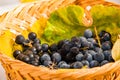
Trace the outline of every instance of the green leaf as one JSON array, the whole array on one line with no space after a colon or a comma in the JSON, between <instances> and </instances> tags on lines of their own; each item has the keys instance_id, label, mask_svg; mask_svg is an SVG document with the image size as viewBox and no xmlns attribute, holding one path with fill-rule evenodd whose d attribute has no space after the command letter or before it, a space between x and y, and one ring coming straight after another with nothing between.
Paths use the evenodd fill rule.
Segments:
<instances>
[{"instance_id":1,"label":"green leaf","mask_svg":"<svg viewBox=\"0 0 120 80\"><path fill-rule=\"evenodd\" d=\"M66 8L61 8L57 10L52 13L51 14L49 19L47 23L47 27L46 27L42 36L43 41L51 43L56 42L59 40L67 38L69 39L71 36L80 35L81 33L81 31L84 31L82 30L86 28L82 26L84 26L82 22L83 17L84 13L84 9L79 6L73 5L72 6L64 7Z\"/></svg>"},{"instance_id":2,"label":"green leaf","mask_svg":"<svg viewBox=\"0 0 120 80\"><path fill-rule=\"evenodd\" d=\"M47 25L43 33L42 37L43 41L50 43L56 42L62 39L67 38L69 39L71 36L74 36L83 34L83 31L86 29L85 24L84 26L82 19L83 21L84 9L82 7L74 5L69 6L64 8L61 8L57 10L52 13L51 14L49 20L47 21ZM93 19L93 23L91 27L89 27L93 30L95 29L92 27L96 26L98 31L98 32L102 30L105 30L111 33L113 37L112 40L114 43L116 39L116 34L117 36L120 32L120 9L115 7L110 6L96 5L92 7L90 13Z\"/></svg>"},{"instance_id":3,"label":"green leaf","mask_svg":"<svg viewBox=\"0 0 120 80\"><path fill-rule=\"evenodd\" d=\"M105 30L111 33L112 35L112 41L115 42L116 38L116 37L120 32L120 9L116 7L110 6L96 5L97 6L93 6L90 12L93 19L93 25L91 26L96 26L98 31Z\"/></svg>"}]
</instances>

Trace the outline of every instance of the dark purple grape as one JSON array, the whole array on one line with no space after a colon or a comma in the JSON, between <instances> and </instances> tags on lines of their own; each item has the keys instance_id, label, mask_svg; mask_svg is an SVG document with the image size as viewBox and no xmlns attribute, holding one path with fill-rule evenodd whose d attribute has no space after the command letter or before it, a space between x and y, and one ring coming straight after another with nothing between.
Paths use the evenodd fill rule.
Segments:
<instances>
[{"instance_id":1,"label":"dark purple grape","mask_svg":"<svg viewBox=\"0 0 120 80\"><path fill-rule=\"evenodd\" d=\"M112 49L113 43L111 41L104 41L107 43L111 46Z\"/></svg>"},{"instance_id":2,"label":"dark purple grape","mask_svg":"<svg viewBox=\"0 0 120 80\"><path fill-rule=\"evenodd\" d=\"M82 66L85 66L89 67L89 62L86 60L84 60L80 62L84 65Z\"/></svg>"},{"instance_id":3,"label":"dark purple grape","mask_svg":"<svg viewBox=\"0 0 120 80\"><path fill-rule=\"evenodd\" d=\"M99 33L99 37L105 36L103 35L107 32L103 30Z\"/></svg>"},{"instance_id":4,"label":"dark purple grape","mask_svg":"<svg viewBox=\"0 0 120 80\"><path fill-rule=\"evenodd\" d=\"M57 63L61 61L61 55L57 52L56 52L52 54L52 58L53 62L57 62Z\"/></svg>"},{"instance_id":5,"label":"dark purple grape","mask_svg":"<svg viewBox=\"0 0 120 80\"><path fill-rule=\"evenodd\" d=\"M84 32L84 37L88 38L92 38L93 37L93 33L90 29L86 29Z\"/></svg>"},{"instance_id":6,"label":"dark purple grape","mask_svg":"<svg viewBox=\"0 0 120 80\"><path fill-rule=\"evenodd\" d=\"M112 54L110 54L108 60L110 62L114 62L114 60L112 56Z\"/></svg>"},{"instance_id":7,"label":"dark purple grape","mask_svg":"<svg viewBox=\"0 0 120 80\"><path fill-rule=\"evenodd\" d=\"M74 62L71 66L72 68L77 69L84 67L83 66L83 64L81 62L78 61Z\"/></svg>"},{"instance_id":8,"label":"dark purple grape","mask_svg":"<svg viewBox=\"0 0 120 80\"><path fill-rule=\"evenodd\" d=\"M23 52L26 56L28 54L32 54L34 53L30 50L27 50Z\"/></svg>"},{"instance_id":9,"label":"dark purple grape","mask_svg":"<svg viewBox=\"0 0 120 80\"><path fill-rule=\"evenodd\" d=\"M26 39L22 45L23 51L25 51L30 48L30 40Z\"/></svg>"},{"instance_id":10,"label":"dark purple grape","mask_svg":"<svg viewBox=\"0 0 120 80\"><path fill-rule=\"evenodd\" d=\"M18 54L18 57L17 55L16 59L21 60L22 60L25 55L23 54Z\"/></svg>"},{"instance_id":11,"label":"dark purple grape","mask_svg":"<svg viewBox=\"0 0 120 80\"><path fill-rule=\"evenodd\" d=\"M84 32L84 36L79 37L75 36L71 37L71 40L66 39L62 40L60 40L57 44L55 43L51 44L50 46L46 43L41 44L41 40L37 38L37 34L33 32L30 32L28 35L28 39L26 39L21 35L16 36L16 40L14 41L18 44L21 44L23 48L23 52L21 52L18 50L14 51L13 54L13 55L15 58L25 62L33 65L36 66L42 65L48 67L53 67L53 63L54 65L55 63L56 67L64 69L73 68L81 68L84 66L90 67L90 68L94 67L101 66L109 62L113 62L114 61L111 54L111 50L113 45L111 41L111 34L105 31L101 31L99 34L99 36L101 43L102 46L100 47L97 40L96 39L92 30L88 29L87 28Z\"/></svg>"},{"instance_id":12,"label":"dark purple grape","mask_svg":"<svg viewBox=\"0 0 120 80\"><path fill-rule=\"evenodd\" d=\"M45 60L43 63L44 66L48 67L52 65L52 61L48 60Z\"/></svg>"},{"instance_id":13,"label":"dark purple grape","mask_svg":"<svg viewBox=\"0 0 120 80\"><path fill-rule=\"evenodd\" d=\"M85 41L81 43L81 47L84 47L89 48L90 44L88 41Z\"/></svg>"},{"instance_id":14,"label":"dark purple grape","mask_svg":"<svg viewBox=\"0 0 120 80\"><path fill-rule=\"evenodd\" d=\"M41 45L42 49L43 52L47 52L49 48L49 45L46 43L44 43Z\"/></svg>"},{"instance_id":15,"label":"dark purple grape","mask_svg":"<svg viewBox=\"0 0 120 80\"><path fill-rule=\"evenodd\" d=\"M98 54L93 50L88 50L87 49L86 54L91 54L92 56L92 57L96 54Z\"/></svg>"},{"instance_id":16,"label":"dark purple grape","mask_svg":"<svg viewBox=\"0 0 120 80\"><path fill-rule=\"evenodd\" d=\"M81 43L81 47L84 48L89 49L93 49L94 47L93 43L86 41L85 41Z\"/></svg>"},{"instance_id":17,"label":"dark purple grape","mask_svg":"<svg viewBox=\"0 0 120 80\"><path fill-rule=\"evenodd\" d=\"M110 62L106 60L105 60L101 62L100 65L101 66L105 65L106 64Z\"/></svg>"},{"instance_id":18,"label":"dark purple grape","mask_svg":"<svg viewBox=\"0 0 120 80\"><path fill-rule=\"evenodd\" d=\"M29 39L25 39L24 43L26 44L30 43L30 40Z\"/></svg>"},{"instance_id":19,"label":"dark purple grape","mask_svg":"<svg viewBox=\"0 0 120 80\"><path fill-rule=\"evenodd\" d=\"M102 43L102 48L105 52L105 50L110 50L112 47L109 42L106 42Z\"/></svg>"},{"instance_id":20,"label":"dark purple grape","mask_svg":"<svg viewBox=\"0 0 120 80\"><path fill-rule=\"evenodd\" d=\"M94 50L98 53L103 53L103 50L101 48L97 47L95 47Z\"/></svg>"},{"instance_id":21,"label":"dark purple grape","mask_svg":"<svg viewBox=\"0 0 120 80\"><path fill-rule=\"evenodd\" d=\"M41 62L47 61L51 61L51 58L49 54L43 54L41 57Z\"/></svg>"},{"instance_id":22,"label":"dark purple grape","mask_svg":"<svg viewBox=\"0 0 120 80\"><path fill-rule=\"evenodd\" d=\"M25 55L22 59L22 61L26 62L27 64L30 60L30 58L29 57Z\"/></svg>"},{"instance_id":23,"label":"dark purple grape","mask_svg":"<svg viewBox=\"0 0 120 80\"><path fill-rule=\"evenodd\" d=\"M42 48L43 47L39 44L37 43L33 45L36 49L38 53L39 52L40 52Z\"/></svg>"},{"instance_id":24,"label":"dark purple grape","mask_svg":"<svg viewBox=\"0 0 120 80\"><path fill-rule=\"evenodd\" d=\"M32 51L28 50L27 49L24 53L23 51L23 54L28 56L30 59L30 60L34 60L34 55Z\"/></svg>"},{"instance_id":25,"label":"dark purple grape","mask_svg":"<svg viewBox=\"0 0 120 80\"><path fill-rule=\"evenodd\" d=\"M86 38L84 37L80 37L81 47L89 47L89 44Z\"/></svg>"},{"instance_id":26,"label":"dark purple grape","mask_svg":"<svg viewBox=\"0 0 120 80\"><path fill-rule=\"evenodd\" d=\"M99 35L101 42L108 41L112 40L111 39L111 34L110 33L105 31L101 31L99 34Z\"/></svg>"},{"instance_id":27,"label":"dark purple grape","mask_svg":"<svg viewBox=\"0 0 120 80\"><path fill-rule=\"evenodd\" d=\"M68 52L65 59L67 62L71 62L75 61L75 56L79 53L79 49L77 47L73 47L71 48L69 54Z\"/></svg>"},{"instance_id":28,"label":"dark purple grape","mask_svg":"<svg viewBox=\"0 0 120 80\"><path fill-rule=\"evenodd\" d=\"M59 67L63 64L68 64L64 61L60 61L57 66Z\"/></svg>"},{"instance_id":29,"label":"dark purple grape","mask_svg":"<svg viewBox=\"0 0 120 80\"><path fill-rule=\"evenodd\" d=\"M94 38L88 38L87 41L92 43L94 47L95 46L98 46L98 44Z\"/></svg>"},{"instance_id":30,"label":"dark purple grape","mask_svg":"<svg viewBox=\"0 0 120 80\"><path fill-rule=\"evenodd\" d=\"M31 47L29 45L23 44L22 46L22 50L23 52L29 49Z\"/></svg>"},{"instance_id":31,"label":"dark purple grape","mask_svg":"<svg viewBox=\"0 0 120 80\"><path fill-rule=\"evenodd\" d=\"M88 49L94 49L94 44L90 42L88 42L89 46Z\"/></svg>"},{"instance_id":32,"label":"dark purple grape","mask_svg":"<svg viewBox=\"0 0 120 80\"><path fill-rule=\"evenodd\" d=\"M34 47L30 47L29 50L33 52L33 54L37 54L37 49Z\"/></svg>"},{"instance_id":33,"label":"dark purple grape","mask_svg":"<svg viewBox=\"0 0 120 80\"><path fill-rule=\"evenodd\" d=\"M84 59L90 62L94 59L93 58L91 54L85 54L84 57Z\"/></svg>"},{"instance_id":34,"label":"dark purple grape","mask_svg":"<svg viewBox=\"0 0 120 80\"><path fill-rule=\"evenodd\" d=\"M76 36L75 36L71 38L71 42L75 42L74 43L76 42L79 43L80 42L80 38Z\"/></svg>"},{"instance_id":35,"label":"dark purple grape","mask_svg":"<svg viewBox=\"0 0 120 80\"><path fill-rule=\"evenodd\" d=\"M24 36L22 35L17 35L15 39L15 42L18 44L23 44L25 40Z\"/></svg>"},{"instance_id":36,"label":"dark purple grape","mask_svg":"<svg viewBox=\"0 0 120 80\"><path fill-rule=\"evenodd\" d=\"M74 47L81 48L81 43L79 43L75 42L73 45Z\"/></svg>"},{"instance_id":37,"label":"dark purple grape","mask_svg":"<svg viewBox=\"0 0 120 80\"><path fill-rule=\"evenodd\" d=\"M75 57L77 55L75 55L71 53L67 53L67 55L65 57L65 61L68 62L74 62L76 60Z\"/></svg>"},{"instance_id":38,"label":"dark purple grape","mask_svg":"<svg viewBox=\"0 0 120 80\"><path fill-rule=\"evenodd\" d=\"M65 60L67 54L65 50L66 49L60 49L56 52L60 53L60 54L62 58L62 60Z\"/></svg>"},{"instance_id":39,"label":"dark purple grape","mask_svg":"<svg viewBox=\"0 0 120 80\"><path fill-rule=\"evenodd\" d=\"M13 56L16 58L19 54L23 53L19 50L15 50L13 53Z\"/></svg>"},{"instance_id":40,"label":"dark purple grape","mask_svg":"<svg viewBox=\"0 0 120 80\"><path fill-rule=\"evenodd\" d=\"M36 38L36 40L35 38L32 44L34 45L35 44L41 44L41 43L40 39Z\"/></svg>"},{"instance_id":41,"label":"dark purple grape","mask_svg":"<svg viewBox=\"0 0 120 80\"><path fill-rule=\"evenodd\" d=\"M88 38L87 40L88 42L92 42L93 44L97 44L96 40L93 38Z\"/></svg>"},{"instance_id":42,"label":"dark purple grape","mask_svg":"<svg viewBox=\"0 0 120 80\"><path fill-rule=\"evenodd\" d=\"M58 49L62 48L63 44L64 44L64 40L60 40L57 44Z\"/></svg>"},{"instance_id":43,"label":"dark purple grape","mask_svg":"<svg viewBox=\"0 0 120 80\"><path fill-rule=\"evenodd\" d=\"M110 41L111 39L111 34L107 32L101 37L102 41Z\"/></svg>"},{"instance_id":44,"label":"dark purple grape","mask_svg":"<svg viewBox=\"0 0 120 80\"><path fill-rule=\"evenodd\" d=\"M95 60L92 60L90 63L89 67L91 68L99 66L99 62Z\"/></svg>"},{"instance_id":45,"label":"dark purple grape","mask_svg":"<svg viewBox=\"0 0 120 80\"><path fill-rule=\"evenodd\" d=\"M80 53L76 55L75 59L78 61L82 61L84 57L85 56L81 53Z\"/></svg>"},{"instance_id":46,"label":"dark purple grape","mask_svg":"<svg viewBox=\"0 0 120 80\"><path fill-rule=\"evenodd\" d=\"M95 58L93 59L99 62L102 62L104 59L105 58L103 53L98 53L93 56Z\"/></svg>"},{"instance_id":47,"label":"dark purple grape","mask_svg":"<svg viewBox=\"0 0 120 80\"><path fill-rule=\"evenodd\" d=\"M31 32L28 34L28 38L33 41L37 38L37 34L35 32Z\"/></svg>"},{"instance_id":48,"label":"dark purple grape","mask_svg":"<svg viewBox=\"0 0 120 80\"><path fill-rule=\"evenodd\" d=\"M79 48L75 47L73 47L70 49L70 53L75 54L73 55L77 55L79 52Z\"/></svg>"},{"instance_id":49,"label":"dark purple grape","mask_svg":"<svg viewBox=\"0 0 120 80\"><path fill-rule=\"evenodd\" d=\"M34 55L32 54L27 54L27 55L30 59L34 59Z\"/></svg>"},{"instance_id":50,"label":"dark purple grape","mask_svg":"<svg viewBox=\"0 0 120 80\"><path fill-rule=\"evenodd\" d=\"M64 44L69 44L70 42L70 40L65 39L64 42Z\"/></svg>"},{"instance_id":51,"label":"dark purple grape","mask_svg":"<svg viewBox=\"0 0 120 80\"><path fill-rule=\"evenodd\" d=\"M34 55L34 57L35 59L40 60L40 56L38 55Z\"/></svg>"},{"instance_id":52,"label":"dark purple grape","mask_svg":"<svg viewBox=\"0 0 120 80\"><path fill-rule=\"evenodd\" d=\"M111 55L111 51L109 50L107 50L103 52L104 56L105 56L105 60L109 60L109 56Z\"/></svg>"},{"instance_id":53,"label":"dark purple grape","mask_svg":"<svg viewBox=\"0 0 120 80\"><path fill-rule=\"evenodd\" d=\"M71 38L71 42L69 43L71 43L71 47L76 47L80 48L81 46L80 38L76 36L75 36Z\"/></svg>"},{"instance_id":54,"label":"dark purple grape","mask_svg":"<svg viewBox=\"0 0 120 80\"><path fill-rule=\"evenodd\" d=\"M64 50L67 54L69 52L71 47L70 44L63 44L62 49L64 49Z\"/></svg>"},{"instance_id":55,"label":"dark purple grape","mask_svg":"<svg viewBox=\"0 0 120 80\"><path fill-rule=\"evenodd\" d=\"M70 65L66 63L64 63L60 65L59 68L66 69L70 68Z\"/></svg>"},{"instance_id":56,"label":"dark purple grape","mask_svg":"<svg viewBox=\"0 0 120 80\"><path fill-rule=\"evenodd\" d=\"M81 44L82 43L87 41L87 39L85 37L81 36L80 39Z\"/></svg>"},{"instance_id":57,"label":"dark purple grape","mask_svg":"<svg viewBox=\"0 0 120 80\"><path fill-rule=\"evenodd\" d=\"M51 44L49 48L51 52L59 50L58 49L57 44L53 43L55 44Z\"/></svg>"},{"instance_id":58,"label":"dark purple grape","mask_svg":"<svg viewBox=\"0 0 120 80\"><path fill-rule=\"evenodd\" d=\"M39 63L35 61L31 61L31 64L35 66L39 66Z\"/></svg>"}]
</instances>

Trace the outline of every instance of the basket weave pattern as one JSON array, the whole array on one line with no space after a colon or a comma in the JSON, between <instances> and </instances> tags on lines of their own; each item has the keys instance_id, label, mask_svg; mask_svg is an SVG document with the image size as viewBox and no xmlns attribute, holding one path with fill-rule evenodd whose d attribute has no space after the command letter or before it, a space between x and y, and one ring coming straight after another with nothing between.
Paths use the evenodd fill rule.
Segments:
<instances>
[{"instance_id":1,"label":"basket weave pattern","mask_svg":"<svg viewBox=\"0 0 120 80\"><path fill-rule=\"evenodd\" d=\"M63 7L73 3L76 0L39 0L41 1L37 1L32 3L28 3L22 4L17 7L13 10L9 12L4 14L4 15L0 17L0 30L4 30L6 27L6 29L10 29L14 30L18 32L22 32L24 30L20 28L23 27L26 29L31 26L32 26L32 25L35 21L41 17L45 17L48 18L50 13L55 10L61 7ZM4 27L4 28L2 27L3 25Z\"/></svg>"},{"instance_id":2,"label":"basket weave pattern","mask_svg":"<svg viewBox=\"0 0 120 80\"><path fill-rule=\"evenodd\" d=\"M107 64L101 67L99 67L88 69L58 69L52 70L45 67L36 67L25 63L18 60L11 59L3 54L0 54L0 60L2 64L6 71L7 79L10 80L120 80L120 61L115 61L117 62ZM46 18L49 18L49 14L53 11L61 7L68 6L66 5L74 4L82 6L85 10L86 16L83 20L84 20L84 24L89 25L93 24L92 23L92 19L90 15L88 10L86 10L87 5L88 6L92 6L97 4L101 4L109 6L115 6L119 8L120 7L119 5L108 2L106 2L102 0L83 0L85 1L77 0L39 0L41 1L30 3L22 4L17 7L13 10L7 13L3 14L0 18L0 30L2 31L5 29L12 29L18 32L22 32L23 31L21 27L24 27L27 31L27 28L31 26L36 20L43 16ZM90 24L88 21L89 19L91 22Z\"/></svg>"}]
</instances>

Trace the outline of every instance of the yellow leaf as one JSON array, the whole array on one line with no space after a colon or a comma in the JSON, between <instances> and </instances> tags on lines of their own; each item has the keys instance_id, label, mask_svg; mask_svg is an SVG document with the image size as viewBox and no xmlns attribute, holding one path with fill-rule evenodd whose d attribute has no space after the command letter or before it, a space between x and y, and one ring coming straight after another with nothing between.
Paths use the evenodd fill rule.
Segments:
<instances>
[{"instance_id":1,"label":"yellow leaf","mask_svg":"<svg viewBox=\"0 0 120 80\"><path fill-rule=\"evenodd\" d=\"M3 34L1 34L0 39L0 52L7 55L7 56L14 57L12 56L13 48L14 40L12 39L16 36L8 30L6 32L5 30Z\"/></svg>"},{"instance_id":2,"label":"yellow leaf","mask_svg":"<svg viewBox=\"0 0 120 80\"><path fill-rule=\"evenodd\" d=\"M114 44L113 48L112 49L112 56L115 61L120 60L120 34L119 37Z\"/></svg>"},{"instance_id":3,"label":"yellow leaf","mask_svg":"<svg viewBox=\"0 0 120 80\"><path fill-rule=\"evenodd\" d=\"M35 22L32 26L29 31L31 31L37 33L38 38L40 38L43 33L47 23L47 19L43 17L40 18L40 19Z\"/></svg>"}]
</instances>

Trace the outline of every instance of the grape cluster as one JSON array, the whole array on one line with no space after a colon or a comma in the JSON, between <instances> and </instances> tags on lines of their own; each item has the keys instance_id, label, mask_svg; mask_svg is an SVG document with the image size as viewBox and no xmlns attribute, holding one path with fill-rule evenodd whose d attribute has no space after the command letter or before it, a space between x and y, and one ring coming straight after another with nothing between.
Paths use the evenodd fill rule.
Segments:
<instances>
[{"instance_id":1,"label":"grape cluster","mask_svg":"<svg viewBox=\"0 0 120 80\"><path fill-rule=\"evenodd\" d=\"M59 68L82 68L84 67L91 68L99 66L101 66L107 63L112 62L114 61L111 54L111 50L113 45L111 39L111 34L105 31L101 31L98 35L98 36L100 40L101 46L98 44L98 40L97 40L95 35L94 34L90 29L86 29L83 36L74 36L70 39L67 39L61 40L57 43L52 43L54 44L49 45L46 43L41 43L41 42L37 37L36 33L32 32L31 31L28 35L28 39L25 39L23 35L17 35L15 40L16 44L17 44L21 45L23 49L21 50L16 50L13 52L13 56L17 59L36 66L40 66L40 65L48 67Z\"/></svg>"}]
</instances>

